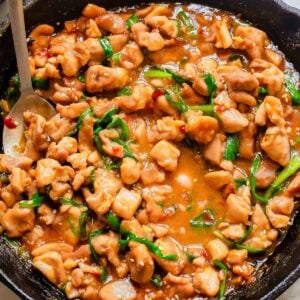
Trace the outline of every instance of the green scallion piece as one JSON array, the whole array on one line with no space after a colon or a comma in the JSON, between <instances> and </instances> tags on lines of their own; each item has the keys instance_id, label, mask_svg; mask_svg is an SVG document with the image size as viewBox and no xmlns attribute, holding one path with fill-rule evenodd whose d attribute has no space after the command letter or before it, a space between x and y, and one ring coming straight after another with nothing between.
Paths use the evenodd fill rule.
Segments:
<instances>
[{"instance_id":1,"label":"green scallion piece","mask_svg":"<svg viewBox=\"0 0 300 300\"><path fill-rule=\"evenodd\" d=\"M292 99L293 106L294 105L299 105L300 103L300 92L297 87L295 83L293 82L292 78L287 75L285 77L285 83L286 87L291 95Z\"/></svg>"},{"instance_id":2,"label":"green scallion piece","mask_svg":"<svg viewBox=\"0 0 300 300\"><path fill-rule=\"evenodd\" d=\"M129 29L133 26L132 25L139 22L139 17L135 14L132 15L127 19L126 24L128 29Z\"/></svg>"},{"instance_id":3,"label":"green scallion piece","mask_svg":"<svg viewBox=\"0 0 300 300\"><path fill-rule=\"evenodd\" d=\"M87 117L89 116L93 116L93 111L91 106L90 106L84 111L83 111L79 117L75 127L71 132L67 133L68 136L72 136L76 135L81 128L83 124L83 120Z\"/></svg>"},{"instance_id":4,"label":"green scallion piece","mask_svg":"<svg viewBox=\"0 0 300 300\"><path fill-rule=\"evenodd\" d=\"M238 135L234 134L233 135L229 135L227 138L226 143L224 154L224 159L227 160L233 161L237 159L239 147L239 140Z\"/></svg>"},{"instance_id":5,"label":"green scallion piece","mask_svg":"<svg viewBox=\"0 0 300 300\"><path fill-rule=\"evenodd\" d=\"M23 200L19 202L19 206L22 208L32 208L37 207L44 203L47 197L39 195L38 191L37 193L36 191L33 195L31 200Z\"/></svg>"},{"instance_id":6,"label":"green scallion piece","mask_svg":"<svg viewBox=\"0 0 300 300\"><path fill-rule=\"evenodd\" d=\"M32 80L32 84L34 89L47 90L49 90L49 79L44 79L33 77Z\"/></svg>"},{"instance_id":7,"label":"green scallion piece","mask_svg":"<svg viewBox=\"0 0 300 300\"><path fill-rule=\"evenodd\" d=\"M99 38L98 40L103 49L105 54L105 58L110 58L114 55L112 47L108 38L109 37L102 37L104 38Z\"/></svg>"}]
</instances>

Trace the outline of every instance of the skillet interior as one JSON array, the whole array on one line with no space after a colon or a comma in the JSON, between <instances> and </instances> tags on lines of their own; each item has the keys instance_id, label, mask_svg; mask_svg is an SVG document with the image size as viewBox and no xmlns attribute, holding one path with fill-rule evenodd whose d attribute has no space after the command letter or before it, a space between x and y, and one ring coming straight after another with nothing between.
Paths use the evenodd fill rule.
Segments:
<instances>
[{"instance_id":1,"label":"skillet interior","mask_svg":"<svg viewBox=\"0 0 300 300\"><path fill-rule=\"evenodd\" d=\"M296 69L300 72L300 58L299 54L300 42L300 11L290 8L281 1L273 0L241 0L237 1L227 0L206 0L200 1L192 0L199 3L241 14L242 18L247 19L266 32L274 42L285 54L289 60L293 62ZM262 267L263 272L256 281L231 293L226 299L274 299L292 284L300 275L300 217L298 212L295 218L294 222L283 242L277 247L275 252ZM22 299L37 299L42 300L65 299L64 295L54 287L27 263L16 254L2 237L0 237L0 279L16 292ZM26 10L26 27L29 29L40 23L48 23L55 26L59 23L79 16L82 9L87 3L92 2L108 8L129 5L140 4L141 1L127 0L125 4L122 0L112 1L104 0L100 1L82 0L62 0L58 1L52 0L26 0L25 4ZM9 79L16 71L11 34L7 30L9 24L7 19L0 23L0 61L0 93L1 95ZM143 1L149 3L154 1ZM167 2L177 2L171 0Z\"/></svg>"}]
</instances>

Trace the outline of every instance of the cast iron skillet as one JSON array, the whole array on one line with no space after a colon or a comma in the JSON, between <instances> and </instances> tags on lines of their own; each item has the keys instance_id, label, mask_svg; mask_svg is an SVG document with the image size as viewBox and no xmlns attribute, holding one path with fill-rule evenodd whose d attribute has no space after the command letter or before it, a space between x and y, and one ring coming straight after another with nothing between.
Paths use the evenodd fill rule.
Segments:
<instances>
[{"instance_id":1,"label":"cast iron skillet","mask_svg":"<svg viewBox=\"0 0 300 300\"><path fill-rule=\"evenodd\" d=\"M289 7L279 0L193 0L193 2L230 11L237 14L241 14L242 18L249 20L255 25L265 31L293 63L297 70L300 71L300 11ZM275 299L300 276L300 217L297 212L293 225L288 232L282 243L278 246L273 254L262 267L262 271L256 282L242 287L228 295L226 299L254 300L259 299ZM47 281L39 272L33 269L31 265L17 255L4 238L0 236L0 279L17 294L23 299L38 300L65 299L64 295ZM57 26L64 21L78 17L86 4L90 2L109 8L121 7L125 5L129 6L142 3L137 0L129 0L125 1L119 0L58 0L25 0L25 11L26 26L29 30L37 24L46 23ZM9 78L16 73L16 66L12 41L8 19L5 19L0 25L0 96L7 85ZM168 0L169 3L177 1ZM154 2L151 0L143 3ZM0 132L3 125L1 123Z\"/></svg>"}]
</instances>

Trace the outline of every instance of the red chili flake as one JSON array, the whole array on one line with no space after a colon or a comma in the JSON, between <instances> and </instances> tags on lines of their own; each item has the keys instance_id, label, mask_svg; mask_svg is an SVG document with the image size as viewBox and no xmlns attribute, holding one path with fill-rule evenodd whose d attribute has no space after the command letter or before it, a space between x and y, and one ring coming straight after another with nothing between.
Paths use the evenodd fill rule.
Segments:
<instances>
[{"instance_id":1,"label":"red chili flake","mask_svg":"<svg viewBox=\"0 0 300 300\"><path fill-rule=\"evenodd\" d=\"M4 125L10 129L13 129L17 127L17 125L14 121L13 118L8 116L9 117L5 117L4 120Z\"/></svg>"},{"instance_id":2,"label":"red chili flake","mask_svg":"<svg viewBox=\"0 0 300 300\"><path fill-rule=\"evenodd\" d=\"M153 103L148 103L145 108L148 109L153 109L154 107Z\"/></svg>"},{"instance_id":3,"label":"red chili flake","mask_svg":"<svg viewBox=\"0 0 300 300\"><path fill-rule=\"evenodd\" d=\"M163 90L155 90L152 94L152 99L155 100L159 97L166 94L165 93Z\"/></svg>"},{"instance_id":4,"label":"red chili flake","mask_svg":"<svg viewBox=\"0 0 300 300\"><path fill-rule=\"evenodd\" d=\"M226 111L226 107L222 105L216 105L215 108L216 112L221 113L225 111Z\"/></svg>"},{"instance_id":5,"label":"red chili flake","mask_svg":"<svg viewBox=\"0 0 300 300\"><path fill-rule=\"evenodd\" d=\"M204 249L202 249L202 251L201 256L205 258L206 259L210 258L209 257L207 251Z\"/></svg>"},{"instance_id":6,"label":"red chili flake","mask_svg":"<svg viewBox=\"0 0 300 300\"><path fill-rule=\"evenodd\" d=\"M120 147L114 147L113 146L112 151L115 156L119 156L118 155L120 152Z\"/></svg>"},{"instance_id":7,"label":"red chili flake","mask_svg":"<svg viewBox=\"0 0 300 300\"><path fill-rule=\"evenodd\" d=\"M212 214L206 211L205 213L204 211L204 215L205 219L210 220L214 220L214 218Z\"/></svg>"},{"instance_id":8,"label":"red chili flake","mask_svg":"<svg viewBox=\"0 0 300 300\"><path fill-rule=\"evenodd\" d=\"M186 131L186 127L187 126L183 125L182 126L181 125L179 129L181 133L185 133Z\"/></svg>"}]
</instances>

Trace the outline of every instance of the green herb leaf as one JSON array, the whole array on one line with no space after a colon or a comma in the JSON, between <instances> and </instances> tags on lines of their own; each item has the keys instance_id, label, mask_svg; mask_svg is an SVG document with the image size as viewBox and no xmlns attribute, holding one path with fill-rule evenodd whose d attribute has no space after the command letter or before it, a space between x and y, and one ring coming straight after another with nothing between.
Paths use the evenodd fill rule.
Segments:
<instances>
[{"instance_id":1,"label":"green herb leaf","mask_svg":"<svg viewBox=\"0 0 300 300\"><path fill-rule=\"evenodd\" d=\"M116 117L117 118L113 118L112 121L108 124L106 128L108 129L112 128L119 127L121 131L121 139L126 141L129 140L129 130L128 126L122 118Z\"/></svg>"},{"instance_id":2,"label":"green herb leaf","mask_svg":"<svg viewBox=\"0 0 300 300\"><path fill-rule=\"evenodd\" d=\"M237 134L232 134L234 135L230 135L227 137L226 144L224 154L224 159L226 160L235 161L238 155L239 145L239 139Z\"/></svg>"},{"instance_id":3,"label":"green herb leaf","mask_svg":"<svg viewBox=\"0 0 300 300\"><path fill-rule=\"evenodd\" d=\"M88 214L88 210L86 210L82 212L79 218L79 232L80 232L79 236L82 240L83 239L86 237L86 226Z\"/></svg>"},{"instance_id":4,"label":"green herb leaf","mask_svg":"<svg viewBox=\"0 0 300 300\"><path fill-rule=\"evenodd\" d=\"M264 198L265 198L267 202L268 200L280 187L288 178L296 173L300 168L300 157L298 154L294 154L296 155L293 155L287 167L284 168L277 176L273 182L267 190L264 196Z\"/></svg>"},{"instance_id":5,"label":"green herb leaf","mask_svg":"<svg viewBox=\"0 0 300 300\"><path fill-rule=\"evenodd\" d=\"M190 263L194 262L193 261L196 257L193 255L185 251L186 252L184 252L189 262Z\"/></svg>"},{"instance_id":6,"label":"green herb leaf","mask_svg":"<svg viewBox=\"0 0 300 300\"><path fill-rule=\"evenodd\" d=\"M246 185L248 180L247 178L238 178L233 181L235 181L235 185L237 189L243 185Z\"/></svg>"},{"instance_id":7,"label":"green herb leaf","mask_svg":"<svg viewBox=\"0 0 300 300\"><path fill-rule=\"evenodd\" d=\"M112 170L119 169L121 165L122 161L120 159L116 158L111 158L105 155L102 155L103 162L104 164L104 168L107 170Z\"/></svg>"},{"instance_id":8,"label":"green herb leaf","mask_svg":"<svg viewBox=\"0 0 300 300\"><path fill-rule=\"evenodd\" d=\"M115 216L112 212L109 212L105 215L109 224L112 228L114 230L118 232L120 228L120 222L119 218Z\"/></svg>"},{"instance_id":9,"label":"green herb leaf","mask_svg":"<svg viewBox=\"0 0 300 300\"><path fill-rule=\"evenodd\" d=\"M115 142L123 147L124 151L124 157L129 157L134 159L137 160L136 158L129 147L128 144L127 144L122 140L117 138L113 140Z\"/></svg>"},{"instance_id":10,"label":"green herb leaf","mask_svg":"<svg viewBox=\"0 0 300 300\"><path fill-rule=\"evenodd\" d=\"M214 211L211 209L204 209L199 215L194 218L190 220L190 225L194 228L205 228L212 227L215 223Z\"/></svg>"},{"instance_id":11,"label":"green herb leaf","mask_svg":"<svg viewBox=\"0 0 300 300\"><path fill-rule=\"evenodd\" d=\"M102 37L104 38L99 38L98 40L103 49L105 54L105 58L108 59L106 58L110 58L114 55L112 47L108 38L109 37Z\"/></svg>"},{"instance_id":12,"label":"green herb leaf","mask_svg":"<svg viewBox=\"0 0 300 300\"><path fill-rule=\"evenodd\" d=\"M76 237L79 238L80 238L80 232L79 230L74 224L70 218L67 219L68 224L71 229L71 230Z\"/></svg>"},{"instance_id":13,"label":"green herb leaf","mask_svg":"<svg viewBox=\"0 0 300 300\"><path fill-rule=\"evenodd\" d=\"M188 108L188 107L185 103L183 99L177 91L175 94L179 100L177 101L176 102L168 91L165 91L165 97L168 102L170 102L170 103L178 112L183 113L187 112Z\"/></svg>"},{"instance_id":14,"label":"green herb leaf","mask_svg":"<svg viewBox=\"0 0 300 300\"><path fill-rule=\"evenodd\" d=\"M300 93L298 89L292 79L292 78L287 75L286 74L285 80L285 84L288 90L291 95L292 99L292 103L295 105L299 105L300 103Z\"/></svg>"},{"instance_id":15,"label":"green herb leaf","mask_svg":"<svg viewBox=\"0 0 300 300\"><path fill-rule=\"evenodd\" d=\"M215 265L219 267L219 269L226 271L228 271L228 267L225 265L219 260L218 259L214 259L213 261Z\"/></svg>"},{"instance_id":16,"label":"green herb leaf","mask_svg":"<svg viewBox=\"0 0 300 300\"><path fill-rule=\"evenodd\" d=\"M229 62L231 62L239 59L244 67L245 66L247 65L247 60L245 56L237 53L234 53L230 55L228 59Z\"/></svg>"},{"instance_id":17,"label":"green herb leaf","mask_svg":"<svg viewBox=\"0 0 300 300\"><path fill-rule=\"evenodd\" d=\"M79 74L77 78L78 78L78 79L81 83L85 83L85 78L84 74L80 73L82 74Z\"/></svg>"},{"instance_id":18,"label":"green herb leaf","mask_svg":"<svg viewBox=\"0 0 300 300\"><path fill-rule=\"evenodd\" d=\"M160 288L162 285L162 280L160 276L156 274L151 278L151 282L158 288Z\"/></svg>"},{"instance_id":19,"label":"green herb leaf","mask_svg":"<svg viewBox=\"0 0 300 300\"><path fill-rule=\"evenodd\" d=\"M47 90L49 90L49 79L44 79L33 77L32 80L32 84L34 89Z\"/></svg>"},{"instance_id":20,"label":"green herb leaf","mask_svg":"<svg viewBox=\"0 0 300 300\"><path fill-rule=\"evenodd\" d=\"M268 90L264 87L261 87L260 85L259 90L259 94L262 95L267 95L268 94Z\"/></svg>"},{"instance_id":21,"label":"green herb leaf","mask_svg":"<svg viewBox=\"0 0 300 300\"><path fill-rule=\"evenodd\" d=\"M194 111L200 111L204 114L202 115L215 116L215 114L214 105L210 104L206 104L208 105L200 105L190 106L189 108L193 110Z\"/></svg>"},{"instance_id":22,"label":"green herb leaf","mask_svg":"<svg viewBox=\"0 0 300 300\"><path fill-rule=\"evenodd\" d=\"M236 243L240 244L247 240L247 239L251 233L253 228L253 227L254 226L250 225L245 232L242 238L236 241Z\"/></svg>"},{"instance_id":23,"label":"green herb leaf","mask_svg":"<svg viewBox=\"0 0 300 300\"><path fill-rule=\"evenodd\" d=\"M105 283L108 277L108 274L106 268L103 266L101 266L101 272L102 270L100 278L100 283Z\"/></svg>"},{"instance_id":24,"label":"green herb leaf","mask_svg":"<svg viewBox=\"0 0 300 300\"><path fill-rule=\"evenodd\" d=\"M139 22L139 17L135 14L132 15L127 19L126 24L128 29L130 29L132 25L138 22Z\"/></svg>"},{"instance_id":25,"label":"green herb leaf","mask_svg":"<svg viewBox=\"0 0 300 300\"><path fill-rule=\"evenodd\" d=\"M94 248L92 244L92 240L97 236L102 234L103 232L103 230L101 229L97 229L99 230L96 230L90 233L89 238L89 247L92 257L97 264L99 261L99 257Z\"/></svg>"},{"instance_id":26,"label":"green herb leaf","mask_svg":"<svg viewBox=\"0 0 300 300\"><path fill-rule=\"evenodd\" d=\"M27 201L28 200L23 200L19 202L19 206L22 208L32 208L37 207L44 203L47 197L39 195L39 193L37 192L35 192L32 197L32 199Z\"/></svg>"},{"instance_id":27,"label":"green herb leaf","mask_svg":"<svg viewBox=\"0 0 300 300\"><path fill-rule=\"evenodd\" d=\"M83 120L88 116L93 116L93 111L91 106L89 106L86 110L81 113L75 127L72 131L67 134L68 136L72 136L76 135L81 128L83 124Z\"/></svg>"},{"instance_id":28,"label":"green herb leaf","mask_svg":"<svg viewBox=\"0 0 300 300\"><path fill-rule=\"evenodd\" d=\"M121 59L121 53L115 53L114 55L113 53L112 60L112 61L116 63L120 61Z\"/></svg>"},{"instance_id":29,"label":"green herb leaf","mask_svg":"<svg viewBox=\"0 0 300 300\"><path fill-rule=\"evenodd\" d=\"M96 128L101 127L102 129L106 128L107 125L112 121L113 117L119 110L118 108L113 108L109 110L106 113L94 123L94 128Z\"/></svg>"},{"instance_id":30,"label":"green herb leaf","mask_svg":"<svg viewBox=\"0 0 300 300\"><path fill-rule=\"evenodd\" d=\"M144 72L144 76L150 78L172 78L172 74L171 74L167 72L162 70L157 70L157 69L155 70L151 70Z\"/></svg>"}]
</instances>

